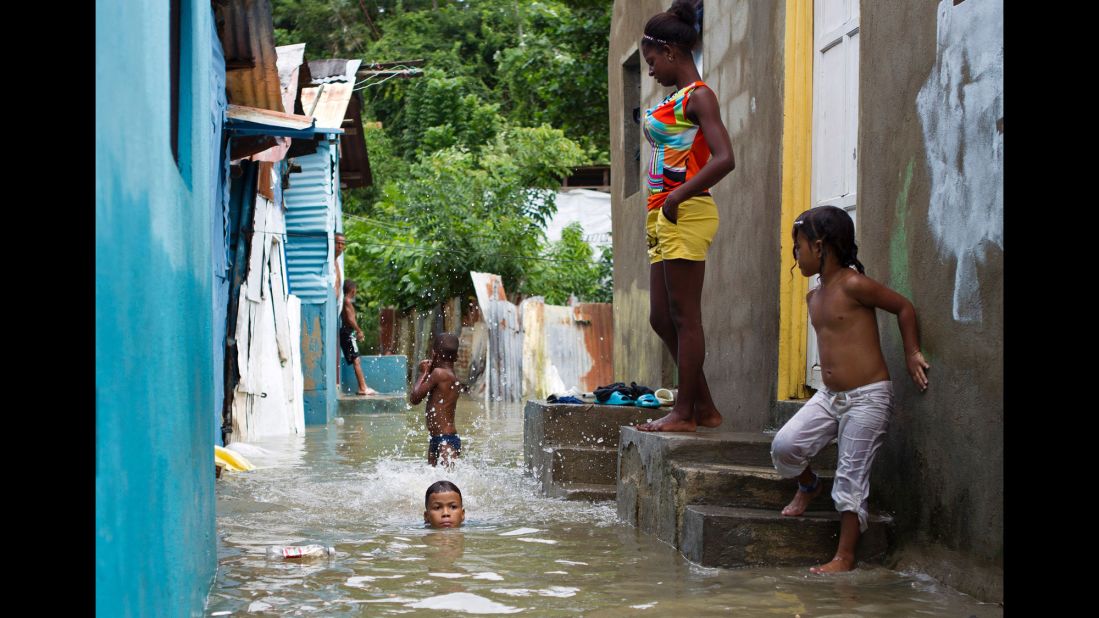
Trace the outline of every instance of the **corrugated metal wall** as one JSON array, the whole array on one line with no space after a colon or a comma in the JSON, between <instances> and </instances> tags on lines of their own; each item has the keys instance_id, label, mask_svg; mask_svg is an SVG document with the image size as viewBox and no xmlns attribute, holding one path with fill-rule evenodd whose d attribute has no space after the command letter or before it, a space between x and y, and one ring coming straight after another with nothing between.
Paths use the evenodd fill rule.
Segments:
<instances>
[{"instance_id":1,"label":"corrugated metal wall","mask_svg":"<svg viewBox=\"0 0 1099 618\"><path fill-rule=\"evenodd\" d=\"M613 306L608 303L584 303L573 306L546 305L540 296L524 300L520 305L523 335L523 394L525 398L543 399L552 393L558 393L574 388L582 392L591 392L598 386L613 383Z\"/></svg>"},{"instance_id":2,"label":"corrugated metal wall","mask_svg":"<svg viewBox=\"0 0 1099 618\"><path fill-rule=\"evenodd\" d=\"M336 223L336 192L333 181L333 145L323 141L315 154L295 158L294 162L302 167L302 171L290 175L290 186L285 192L287 236L286 251L290 292L300 298L303 304L315 304L327 302L329 288L334 284L331 266L332 250L330 239Z\"/></svg>"}]
</instances>

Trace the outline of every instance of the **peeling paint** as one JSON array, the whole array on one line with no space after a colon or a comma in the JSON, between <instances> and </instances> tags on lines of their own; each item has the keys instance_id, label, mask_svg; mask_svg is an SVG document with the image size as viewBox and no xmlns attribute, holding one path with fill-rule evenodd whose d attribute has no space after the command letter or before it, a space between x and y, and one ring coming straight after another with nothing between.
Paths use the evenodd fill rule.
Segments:
<instances>
[{"instance_id":1,"label":"peeling paint","mask_svg":"<svg viewBox=\"0 0 1099 618\"><path fill-rule=\"evenodd\" d=\"M894 222L889 251L890 257L890 279L891 287L905 297L912 299L912 292L909 280L908 245L906 224L908 211L908 201L915 160L911 157L904 172L903 183L896 201Z\"/></svg>"},{"instance_id":2,"label":"peeling paint","mask_svg":"<svg viewBox=\"0 0 1099 618\"><path fill-rule=\"evenodd\" d=\"M1001 131L1003 114L1003 2L995 0L955 4L951 0L939 0L936 62L916 101L922 127L931 179L931 193L928 217L931 230L941 252L956 259L952 317L959 322L982 322L982 311L977 267L986 257L985 242L1003 247L1003 135Z\"/></svg>"}]
</instances>

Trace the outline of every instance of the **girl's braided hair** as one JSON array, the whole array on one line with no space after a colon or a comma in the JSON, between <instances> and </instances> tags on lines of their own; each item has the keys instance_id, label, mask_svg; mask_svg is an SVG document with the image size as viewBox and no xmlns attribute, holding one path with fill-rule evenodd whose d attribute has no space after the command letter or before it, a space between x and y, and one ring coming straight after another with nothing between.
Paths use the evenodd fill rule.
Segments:
<instances>
[{"instance_id":1,"label":"girl's braided hair","mask_svg":"<svg viewBox=\"0 0 1099 618\"><path fill-rule=\"evenodd\" d=\"M838 262L843 267L854 266L860 274L865 274L865 268L857 258L858 248L855 242L854 222L844 209L833 206L822 206L802 212L794 222L792 232L796 260L797 235L799 231L805 234L810 244L817 240L822 240L821 269L828 250L835 251Z\"/></svg>"},{"instance_id":2,"label":"girl's braided hair","mask_svg":"<svg viewBox=\"0 0 1099 618\"><path fill-rule=\"evenodd\" d=\"M689 51L695 47L699 37L699 33L696 27L698 21L696 3L692 0L676 0L666 12L657 13L645 24L642 45L658 45L680 46Z\"/></svg>"}]
</instances>

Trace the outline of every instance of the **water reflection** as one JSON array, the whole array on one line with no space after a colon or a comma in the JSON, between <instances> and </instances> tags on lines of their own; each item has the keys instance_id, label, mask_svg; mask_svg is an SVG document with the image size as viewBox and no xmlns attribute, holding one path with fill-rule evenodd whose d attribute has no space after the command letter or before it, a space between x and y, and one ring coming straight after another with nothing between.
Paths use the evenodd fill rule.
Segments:
<instances>
[{"instance_id":1,"label":"water reflection","mask_svg":"<svg viewBox=\"0 0 1099 618\"><path fill-rule=\"evenodd\" d=\"M927 578L873 567L830 578L811 576L803 569L709 569L690 564L670 547L617 521L615 504L572 502L544 498L522 467L522 405L498 405L487 409L468 400L460 404L455 419L464 444L463 457L450 469L425 464L428 437L420 407L402 413L348 416L343 424L308 429L304 436L257 441L253 472L225 475L218 482L219 567L206 613L229 611L254 615L443 615L465 613L523 613L540 616L731 615L916 615L999 616L1003 611L929 584ZM432 482L446 479L460 486L467 515L464 526L455 530L433 530L423 525L423 493ZM269 544L331 544L338 550L335 558L303 563L268 560L263 553Z\"/></svg>"}]
</instances>

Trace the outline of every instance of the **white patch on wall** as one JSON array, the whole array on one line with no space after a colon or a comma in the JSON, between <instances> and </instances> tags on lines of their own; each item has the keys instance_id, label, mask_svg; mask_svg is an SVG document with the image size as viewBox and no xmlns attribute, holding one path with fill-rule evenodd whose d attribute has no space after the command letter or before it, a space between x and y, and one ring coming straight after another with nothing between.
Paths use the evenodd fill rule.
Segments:
<instances>
[{"instance_id":1,"label":"white patch on wall","mask_svg":"<svg viewBox=\"0 0 1099 618\"><path fill-rule=\"evenodd\" d=\"M953 300L953 318L960 322L981 322L982 316L977 265L986 258L987 242L1003 248L1003 0L969 0L954 6L953 0L939 0L938 11L936 63L916 99L931 178L929 225L941 252L957 259Z\"/></svg>"}]
</instances>

